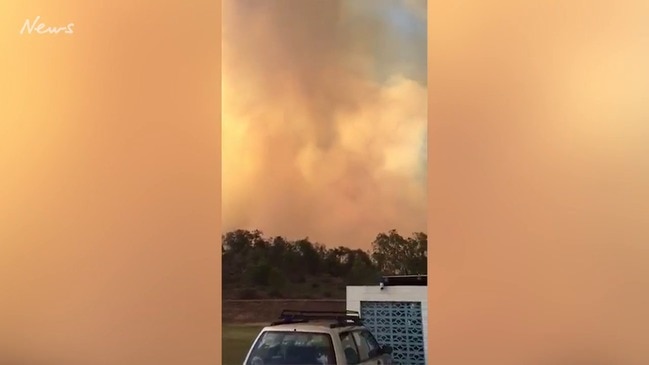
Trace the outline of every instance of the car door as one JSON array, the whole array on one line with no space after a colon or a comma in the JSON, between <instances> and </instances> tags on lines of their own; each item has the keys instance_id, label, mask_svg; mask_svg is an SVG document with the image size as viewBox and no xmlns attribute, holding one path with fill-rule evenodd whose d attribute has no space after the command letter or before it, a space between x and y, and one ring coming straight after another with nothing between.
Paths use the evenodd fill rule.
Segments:
<instances>
[{"instance_id":1,"label":"car door","mask_svg":"<svg viewBox=\"0 0 649 365\"><path fill-rule=\"evenodd\" d=\"M360 362L359 365L392 365L392 360L391 355L384 353L383 352L380 345L369 330L365 329L353 331L352 333L358 352Z\"/></svg>"}]
</instances>

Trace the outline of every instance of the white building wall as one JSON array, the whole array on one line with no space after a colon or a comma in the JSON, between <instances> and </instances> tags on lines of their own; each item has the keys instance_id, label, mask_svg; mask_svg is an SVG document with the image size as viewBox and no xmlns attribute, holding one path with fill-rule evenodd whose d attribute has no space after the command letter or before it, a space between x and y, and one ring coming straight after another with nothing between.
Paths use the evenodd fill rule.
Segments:
<instances>
[{"instance_id":1,"label":"white building wall","mask_svg":"<svg viewBox=\"0 0 649 365\"><path fill-rule=\"evenodd\" d=\"M346 309L360 312L360 305L361 301L404 301L421 302L424 345L426 363L428 363L428 323L427 312L428 314L427 299L428 295L427 290L427 286L385 286L382 291L379 286L347 286L346 291Z\"/></svg>"}]
</instances>

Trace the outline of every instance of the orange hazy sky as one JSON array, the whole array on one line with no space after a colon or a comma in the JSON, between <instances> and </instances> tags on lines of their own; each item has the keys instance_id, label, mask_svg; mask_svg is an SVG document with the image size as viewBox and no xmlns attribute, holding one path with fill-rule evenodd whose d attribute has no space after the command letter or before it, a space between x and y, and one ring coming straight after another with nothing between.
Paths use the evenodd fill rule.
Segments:
<instances>
[{"instance_id":1,"label":"orange hazy sky","mask_svg":"<svg viewBox=\"0 0 649 365\"><path fill-rule=\"evenodd\" d=\"M427 127L426 84L426 2L402 0L282 0L272 1L225 1L223 23L223 132L222 205L224 229L258 229L267 234L298 238L308 237L325 244L367 248L377 234L395 228L405 235L426 230L426 131Z\"/></svg>"}]
</instances>

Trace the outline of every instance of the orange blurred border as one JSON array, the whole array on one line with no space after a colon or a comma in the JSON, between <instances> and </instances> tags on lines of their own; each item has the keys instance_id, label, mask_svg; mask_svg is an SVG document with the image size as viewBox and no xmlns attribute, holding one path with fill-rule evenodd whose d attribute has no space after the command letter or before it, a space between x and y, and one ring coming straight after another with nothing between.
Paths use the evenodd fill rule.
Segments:
<instances>
[{"instance_id":1,"label":"orange blurred border","mask_svg":"<svg viewBox=\"0 0 649 365\"><path fill-rule=\"evenodd\" d=\"M220 121L221 97L221 0L167 1L4 0L0 5L0 145L0 349L0 364L28 363L37 365L86 363L103 364L177 364L184 354L188 364L221 364L221 260L220 249L221 144ZM37 16L51 27L75 22L73 35L19 35L22 23ZM135 248L130 241L144 242ZM171 231L173 238L160 237Z\"/></svg>"}]
</instances>

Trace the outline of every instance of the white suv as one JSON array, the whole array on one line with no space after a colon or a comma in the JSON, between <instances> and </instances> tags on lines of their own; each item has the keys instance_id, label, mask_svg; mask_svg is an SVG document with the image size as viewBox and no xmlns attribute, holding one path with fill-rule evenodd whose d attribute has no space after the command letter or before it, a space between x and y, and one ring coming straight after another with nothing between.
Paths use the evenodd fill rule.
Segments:
<instances>
[{"instance_id":1,"label":"white suv","mask_svg":"<svg viewBox=\"0 0 649 365\"><path fill-rule=\"evenodd\" d=\"M357 312L348 311L344 312L300 311L284 310L280 316L280 320L262 329L245 358L244 365L393 365L391 354L392 350L389 346L381 346L367 328L363 326L361 319Z\"/></svg>"}]
</instances>

